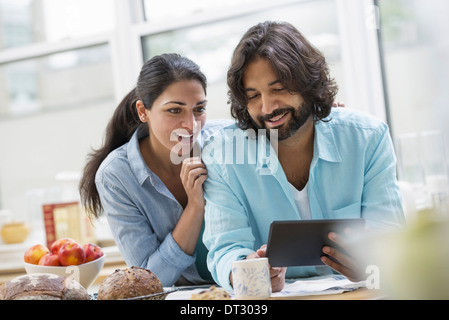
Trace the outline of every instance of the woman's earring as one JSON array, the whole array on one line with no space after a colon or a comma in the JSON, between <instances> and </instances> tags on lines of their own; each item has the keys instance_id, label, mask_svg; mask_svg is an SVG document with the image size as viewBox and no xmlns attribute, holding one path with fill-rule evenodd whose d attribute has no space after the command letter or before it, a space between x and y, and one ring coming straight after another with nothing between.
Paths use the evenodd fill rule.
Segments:
<instances>
[{"instance_id":1,"label":"woman's earring","mask_svg":"<svg viewBox=\"0 0 449 320\"><path fill-rule=\"evenodd\" d=\"M140 118L142 122L145 122L146 119L144 115L142 115L141 118Z\"/></svg>"}]
</instances>

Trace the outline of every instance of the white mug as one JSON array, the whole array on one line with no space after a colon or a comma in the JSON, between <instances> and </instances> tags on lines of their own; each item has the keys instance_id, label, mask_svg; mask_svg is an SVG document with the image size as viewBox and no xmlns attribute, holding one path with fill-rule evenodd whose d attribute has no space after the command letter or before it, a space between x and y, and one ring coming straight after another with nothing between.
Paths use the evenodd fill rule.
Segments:
<instances>
[{"instance_id":1,"label":"white mug","mask_svg":"<svg viewBox=\"0 0 449 320\"><path fill-rule=\"evenodd\" d=\"M247 259L235 261L232 264L232 274L234 294L236 299L246 300L267 299L271 296L272 291L269 270L268 258L257 258L255 259Z\"/></svg>"}]
</instances>

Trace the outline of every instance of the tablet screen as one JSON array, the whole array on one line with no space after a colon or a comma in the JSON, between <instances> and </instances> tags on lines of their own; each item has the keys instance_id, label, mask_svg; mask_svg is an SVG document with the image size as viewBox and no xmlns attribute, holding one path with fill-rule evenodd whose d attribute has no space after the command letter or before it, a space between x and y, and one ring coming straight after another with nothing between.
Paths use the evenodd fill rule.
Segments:
<instances>
[{"instance_id":1,"label":"tablet screen","mask_svg":"<svg viewBox=\"0 0 449 320\"><path fill-rule=\"evenodd\" d=\"M328 245L328 246L337 247L328 237L329 232L335 232L339 234L344 234L345 228L350 228L354 231L362 231L365 224L365 219L335 219L333 220L309 220L287 221L275 221L271 223L267 246L267 256L272 267L305 266L310 266L323 265L321 258L324 254L322 251L323 246ZM341 247L336 249L342 250Z\"/></svg>"}]
</instances>

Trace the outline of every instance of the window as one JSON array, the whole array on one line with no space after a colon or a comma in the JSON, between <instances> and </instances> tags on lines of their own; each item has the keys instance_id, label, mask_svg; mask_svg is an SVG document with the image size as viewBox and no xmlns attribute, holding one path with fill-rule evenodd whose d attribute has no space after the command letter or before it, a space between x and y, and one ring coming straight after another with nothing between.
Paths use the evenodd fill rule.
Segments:
<instances>
[{"instance_id":1,"label":"window","mask_svg":"<svg viewBox=\"0 0 449 320\"><path fill-rule=\"evenodd\" d=\"M382 33L384 44L387 82L394 130L396 134L418 132L426 130L443 129L448 131L447 122L449 116L448 97L449 80L446 76L449 72L449 39L446 35L449 31L449 22L445 13L449 11L449 2L442 0L419 1L413 0L389 0L380 2L382 22Z\"/></svg>"},{"instance_id":2,"label":"window","mask_svg":"<svg viewBox=\"0 0 449 320\"><path fill-rule=\"evenodd\" d=\"M226 76L233 50L245 31L250 27L262 21L271 20L286 21L293 24L316 46L322 51L330 65L331 76L336 78L340 88L339 99L344 101L344 83L342 79L342 66L340 52L340 45L335 0L319 0L290 5L278 5L272 8L258 12L252 12L241 16L226 18L216 22L210 22L149 35L142 37L143 56L145 61L155 55L167 52L177 52L191 59L197 63L205 74L208 80L208 118L225 118L230 117L229 107L226 103L228 99L227 95Z\"/></svg>"},{"instance_id":3,"label":"window","mask_svg":"<svg viewBox=\"0 0 449 320\"><path fill-rule=\"evenodd\" d=\"M59 186L55 178L58 173L65 171L82 171L87 153L99 144L112 111L116 104L117 70L117 41L114 35L117 20L115 7L118 1L108 0L0 0L0 111L0 149L4 151L0 159L0 209L12 210L15 219L30 222L33 231L40 232L42 224L40 201L49 201L47 191Z\"/></svg>"},{"instance_id":4,"label":"window","mask_svg":"<svg viewBox=\"0 0 449 320\"><path fill-rule=\"evenodd\" d=\"M114 1L108 0L16 0L0 0L0 49L17 47L33 43L48 42L78 38L95 34L111 30L114 26L114 12L115 10Z\"/></svg>"},{"instance_id":5,"label":"window","mask_svg":"<svg viewBox=\"0 0 449 320\"><path fill-rule=\"evenodd\" d=\"M388 86L389 108L392 129L395 136L398 152L403 148L404 154L399 154L400 165L399 178L412 183L425 181L424 175L426 175L424 162L429 154L423 147L429 146L429 142L441 141L439 149L442 157L445 151L445 165L439 171L446 174L446 187L449 191L447 172L449 165L449 129L448 125L449 115L449 80L447 76L449 72L449 39L447 35L449 31L449 21L446 16L449 11L449 2L444 0L380 0L380 5L382 33L384 53L386 82ZM419 147L419 142L430 137L435 137ZM407 158L406 153L413 156ZM436 155L436 150L431 153ZM412 173L409 168L414 168Z\"/></svg>"},{"instance_id":6,"label":"window","mask_svg":"<svg viewBox=\"0 0 449 320\"><path fill-rule=\"evenodd\" d=\"M449 23L446 12L449 12L449 2L442 0L421 1L417 0L381 0L380 3L386 78L390 108L392 130L396 137L414 134L426 134L430 131L440 131L444 139L445 148L449 151L449 128L447 124L449 119L449 90L449 80L447 76L449 71L449 38L445 35L449 34Z\"/></svg>"},{"instance_id":7,"label":"window","mask_svg":"<svg viewBox=\"0 0 449 320\"><path fill-rule=\"evenodd\" d=\"M109 48L107 44L52 54L46 56L0 65L0 78L8 90L0 90L0 117L17 116L30 114L51 109L58 109L76 106L90 105L101 100L112 100L114 91L112 77Z\"/></svg>"},{"instance_id":8,"label":"window","mask_svg":"<svg viewBox=\"0 0 449 320\"><path fill-rule=\"evenodd\" d=\"M144 6L145 20L150 22L161 21L174 18L185 17L197 14L208 12L215 10L220 10L252 2L256 2L256 0L216 0L212 1L208 0L201 0L179 1L174 4L173 1L143 0ZM174 6L176 6L176 10L172 10Z\"/></svg>"}]
</instances>

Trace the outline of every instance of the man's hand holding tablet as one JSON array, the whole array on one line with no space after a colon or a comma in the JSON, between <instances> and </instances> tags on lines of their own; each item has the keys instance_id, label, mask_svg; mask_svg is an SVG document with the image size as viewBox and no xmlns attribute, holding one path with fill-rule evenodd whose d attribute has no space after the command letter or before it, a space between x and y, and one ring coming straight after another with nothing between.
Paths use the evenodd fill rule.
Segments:
<instances>
[{"instance_id":1,"label":"man's hand holding tablet","mask_svg":"<svg viewBox=\"0 0 449 320\"><path fill-rule=\"evenodd\" d=\"M358 263L350 254L350 242L351 236L355 235L364 230L365 223L364 219L336 219L332 220L309 220L287 221L275 221L271 224L267 247L264 255L269 258L269 262L272 267L305 266L312 266L324 264L353 281L360 281L363 275L363 271Z\"/></svg>"}]
</instances>

